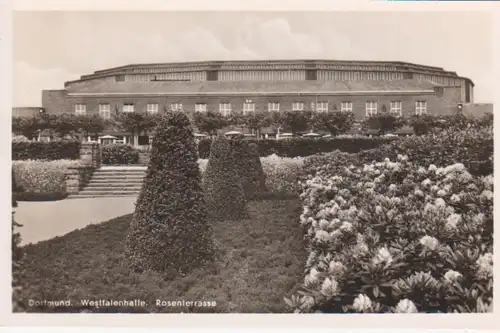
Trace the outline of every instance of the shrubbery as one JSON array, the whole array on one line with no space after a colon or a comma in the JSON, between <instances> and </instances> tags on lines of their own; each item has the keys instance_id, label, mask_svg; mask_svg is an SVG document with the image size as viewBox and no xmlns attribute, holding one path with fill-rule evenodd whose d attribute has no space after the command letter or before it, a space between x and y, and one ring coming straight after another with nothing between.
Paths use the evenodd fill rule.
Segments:
<instances>
[{"instance_id":1,"label":"shrubbery","mask_svg":"<svg viewBox=\"0 0 500 333\"><path fill-rule=\"evenodd\" d=\"M249 200L257 199L266 192L265 176L263 170L256 145L245 140L237 139L231 139L230 142L235 164L234 166L240 177L245 197Z\"/></svg>"},{"instance_id":2,"label":"shrubbery","mask_svg":"<svg viewBox=\"0 0 500 333\"><path fill-rule=\"evenodd\" d=\"M305 162L305 174L313 174L318 170L326 167L331 171L348 166L352 163L368 163L372 161L381 161L385 158L395 159L400 154L406 154L410 159L423 166L427 167L432 164L439 165L446 165L456 163L463 163L472 175L488 175L493 173L493 132L492 127L478 128L471 128L459 131L453 130L446 130L439 133L420 136L412 136L395 141L377 148L360 152L356 154L347 154L337 151L327 154L308 157Z\"/></svg>"},{"instance_id":3,"label":"shrubbery","mask_svg":"<svg viewBox=\"0 0 500 333\"><path fill-rule=\"evenodd\" d=\"M223 137L218 137L212 144L210 155L203 179L203 182L208 210L212 218L233 220L242 219L248 216L246 204L246 200L241 178L239 174L236 161L229 140Z\"/></svg>"},{"instance_id":4,"label":"shrubbery","mask_svg":"<svg viewBox=\"0 0 500 333\"><path fill-rule=\"evenodd\" d=\"M14 140L16 141L12 141L12 160L62 160L64 159L75 160L80 158L80 142L77 140L59 140L48 142L26 141Z\"/></svg>"},{"instance_id":5,"label":"shrubbery","mask_svg":"<svg viewBox=\"0 0 500 333\"><path fill-rule=\"evenodd\" d=\"M101 163L103 164L126 165L133 164L137 164L139 160L139 150L130 145L124 144L114 144L112 145L106 145L102 147L102 159Z\"/></svg>"},{"instance_id":6,"label":"shrubbery","mask_svg":"<svg viewBox=\"0 0 500 333\"><path fill-rule=\"evenodd\" d=\"M493 176L473 177L463 164L454 164L443 168L432 165L424 167L400 154L396 162L386 161L369 164L357 163L339 168L320 168L303 183L303 211L300 222L307 230L310 254L302 294L287 299L287 303L297 312L461 312L492 312L493 190Z\"/></svg>"},{"instance_id":7,"label":"shrubbery","mask_svg":"<svg viewBox=\"0 0 500 333\"><path fill-rule=\"evenodd\" d=\"M65 160L45 161L28 160L24 161L13 161L13 169L14 177L17 187L17 200L22 201L40 201L59 200L63 198L67 195L66 190L65 174L68 167L81 165L78 160Z\"/></svg>"},{"instance_id":8,"label":"shrubbery","mask_svg":"<svg viewBox=\"0 0 500 333\"><path fill-rule=\"evenodd\" d=\"M11 231L12 271L12 298L13 312L18 312L24 310L22 305L21 296L21 271L23 255L23 251L20 245L21 243L21 236L18 228L23 226L16 222L14 218L14 212L12 212ZM16 182L13 169L11 173L12 182L11 186L12 194L12 208L16 208L18 205L16 198L17 188Z\"/></svg>"},{"instance_id":9,"label":"shrubbery","mask_svg":"<svg viewBox=\"0 0 500 333\"><path fill-rule=\"evenodd\" d=\"M267 139L262 140L250 139L245 139L246 141L257 144L260 157L275 154L282 157L302 157L309 156L320 153L324 153L333 151L337 149L344 152L354 153L369 149L373 149L385 143L396 140L399 138L385 137L376 137L372 138L364 137L342 137L337 138L320 138L316 139L304 138L296 138L279 140ZM202 139L199 143L199 157L202 159L207 159L210 152L211 139Z\"/></svg>"},{"instance_id":10,"label":"shrubbery","mask_svg":"<svg viewBox=\"0 0 500 333\"><path fill-rule=\"evenodd\" d=\"M202 188L195 144L193 135L188 118L184 113L173 112L165 115L160 119L152 145L150 164L137 200L135 213L126 238L126 256L131 267L139 271L151 270L177 274L183 274L212 260L214 253L211 228L208 224L206 207Z\"/></svg>"}]
</instances>

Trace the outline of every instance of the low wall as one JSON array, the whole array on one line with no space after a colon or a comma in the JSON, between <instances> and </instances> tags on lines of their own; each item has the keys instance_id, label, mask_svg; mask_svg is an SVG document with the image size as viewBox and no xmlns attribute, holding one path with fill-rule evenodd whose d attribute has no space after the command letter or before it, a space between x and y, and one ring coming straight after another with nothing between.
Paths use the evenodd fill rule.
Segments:
<instances>
[{"instance_id":1,"label":"low wall","mask_svg":"<svg viewBox=\"0 0 500 333\"><path fill-rule=\"evenodd\" d=\"M92 166L82 166L78 167L70 167L66 172L66 192L69 194L76 194L86 186L90 180L96 168Z\"/></svg>"}]
</instances>

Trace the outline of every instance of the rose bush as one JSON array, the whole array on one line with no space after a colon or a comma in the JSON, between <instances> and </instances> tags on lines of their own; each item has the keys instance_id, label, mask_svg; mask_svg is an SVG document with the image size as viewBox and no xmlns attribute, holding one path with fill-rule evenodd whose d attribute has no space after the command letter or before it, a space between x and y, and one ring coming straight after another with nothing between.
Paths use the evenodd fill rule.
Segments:
<instances>
[{"instance_id":1,"label":"rose bush","mask_svg":"<svg viewBox=\"0 0 500 333\"><path fill-rule=\"evenodd\" d=\"M353 164L332 169L327 166L315 169L316 173L301 182L303 209L300 222L305 229L310 254L306 264L306 274L302 290L286 300L295 312L370 312L374 313L389 312L492 312L493 194L493 175L475 177L460 163L438 168L434 165L424 167L400 154L395 162L388 160L366 164Z\"/></svg>"}]
</instances>

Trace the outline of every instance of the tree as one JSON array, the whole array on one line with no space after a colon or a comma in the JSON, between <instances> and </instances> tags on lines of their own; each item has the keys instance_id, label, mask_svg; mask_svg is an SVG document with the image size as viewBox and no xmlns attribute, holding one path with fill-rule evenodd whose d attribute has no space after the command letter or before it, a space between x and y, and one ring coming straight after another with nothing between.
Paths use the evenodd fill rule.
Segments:
<instances>
[{"instance_id":1,"label":"tree","mask_svg":"<svg viewBox=\"0 0 500 333\"><path fill-rule=\"evenodd\" d=\"M249 143L248 141L241 138L235 138L230 140L232 153L234 158L234 167L237 171L241 180L244 193L247 200L254 200L267 191L265 181L265 177L258 150L258 146L254 143Z\"/></svg>"},{"instance_id":2,"label":"tree","mask_svg":"<svg viewBox=\"0 0 500 333\"><path fill-rule=\"evenodd\" d=\"M351 129L353 125L355 120L355 115L351 112L347 112L331 111L329 112L325 112L317 113L313 114L312 121L311 121L315 129L327 131L333 136L336 136L347 132Z\"/></svg>"},{"instance_id":3,"label":"tree","mask_svg":"<svg viewBox=\"0 0 500 333\"><path fill-rule=\"evenodd\" d=\"M365 118L363 122L363 128L377 130L380 135L385 134L389 132L393 132L398 129L404 126L405 122L404 118L393 113L387 111L385 105L382 106L382 112L371 115Z\"/></svg>"},{"instance_id":4,"label":"tree","mask_svg":"<svg viewBox=\"0 0 500 333\"><path fill-rule=\"evenodd\" d=\"M283 112L276 112L272 114L273 122L277 125L283 128L284 130L289 131L294 135L299 132L308 130L310 127L312 115L313 113L310 111L285 111Z\"/></svg>"},{"instance_id":5,"label":"tree","mask_svg":"<svg viewBox=\"0 0 500 333\"><path fill-rule=\"evenodd\" d=\"M205 171L203 184L205 192L207 205L210 215L213 219L226 220L235 220L247 218L248 214L242 180L239 170L238 164L235 160L235 155L232 149L230 140L222 136L217 138L213 141L211 146L209 160Z\"/></svg>"},{"instance_id":6,"label":"tree","mask_svg":"<svg viewBox=\"0 0 500 333\"><path fill-rule=\"evenodd\" d=\"M42 117L38 116L34 116L30 117L12 117L12 131L15 133L19 133L21 134L30 140L33 140L39 133L43 126Z\"/></svg>"},{"instance_id":7,"label":"tree","mask_svg":"<svg viewBox=\"0 0 500 333\"><path fill-rule=\"evenodd\" d=\"M220 113L209 111L207 112L195 112L193 118L194 124L200 132L205 133L211 136L217 135L217 130L221 129L225 127L230 123L230 119L226 118Z\"/></svg>"},{"instance_id":8,"label":"tree","mask_svg":"<svg viewBox=\"0 0 500 333\"><path fill-rule=\"evenodd\" d=\"M147 130L149 126L149 122L148 118L146 114L141 112L118 112L113 115L112 121L120 130L131 133L133 137Z\"/></svg>"},{"instance_id":9,"label":"tree","mask_svg":"<svg viewBox=\"0 0 500 333\"><path fill-rule=\"evenodd\" d=\"M478 126L485 127L493 126L494 119L493 118L493 113L491 112L486 112L478 121Z\"/></svg>"},{"instance_id":10,"label":"tree","mask_svg":"<svg viewBox=\"0 0 500 333\"><path fill-rule=\"evenodd\" d=\"M152 145L150 162L136 206L135 212L126 239L125 253L131 267L137 271L153 270L184 274L197 267L207 264L213 259L214 253L211 228L208 223L204 195L201 185L201 177L197 159L197 153L192 130L187 116L181 112L171 112L163 115L156 129Z\"/></svg>"},{"instance_id":11,"label":"tree","mask_svg":"<svg viewBox=\"0 0 500 333\"><path fill-rule=\"evenodd\" d=\"M106 120L100 116L95 114L88 116L77 116L77 127L79 131L83 133L84 137L88 137L90 135L97 135L104 130L107 124Z\"/></svg>"},{"instance_id":12,"label":"tree","mask_svg":"<svg viewBox=\"0 0 500 333\"><path fill-rule=\"evenodd\" d=\"M257 112L237 113L233 114L231 118L231 123L234 125L244 126L255 132L258 138L260 138L260 132L263 128L271 126L272 122L272 115L268 112Z\"/></svg>"},{"instance_id":13,"label":"tree","mask_svg":"<svg viewBox=\"0 0 500 333\"><path fill-rule=\"evenodd\" d=\"M62 114L60 115L50 115L49 117L45 117L46 121L44 122L47 124L45 129L49 129L56 133L60 136L63 137L67 135L72 135L79 130L79 117L71 114Z\"/></svg>"}]
</instances>

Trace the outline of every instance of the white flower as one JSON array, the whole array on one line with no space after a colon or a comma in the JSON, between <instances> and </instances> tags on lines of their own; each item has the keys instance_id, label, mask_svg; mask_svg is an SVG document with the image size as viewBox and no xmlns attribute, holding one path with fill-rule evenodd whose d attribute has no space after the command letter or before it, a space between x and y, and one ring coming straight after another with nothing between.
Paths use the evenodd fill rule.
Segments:
<instances>
[{"instance_id":1,"label":"white flower","mask_svg":"<svg viewBox=\"0 0 500 333\"><path fill-rule=\"evenodd\" d=\"M439 241L435 238L431 236L425 235L427 236L423 236L420 240L420 243L425 247L431 250L435 250L437 249L439 245Z\"/></svg>"},{"instance_id":2,"label":"white flower","mask_svg":"<svg viewBox=\"0 0 500 333\"><path fill-rule=\"evenodd\" d=\"M439 191L439 187L437 185L433 185L431 188L432 193L433 192L435 192Z\"/></svg>"},{"instance_id":3,"label":"white flower","mask_svg":"<svg viewBox=\"0 0 500 333\"><path fill-rule=\"evenodd\" d=\"M488 200L493 200L494 196L492 191L488 190L484 190L480 195L480 197L485 199Z\"/></svg>"},{"instance_id":4,"label":"white flower","mask_svg":"<svg viewBox=\"0 0 500 333\"><path fill-rule=\"evenodd\" d=\"M348 232L352 230L352 223L345 221L345 223L344 221L340 227L341 230L348 231Z\"/></svg>"},{"instance_id":5,"label":"white flower","mask_svg":"<svg viewBox=\"0 0 500 333\"><path fill-rule=\"evenodd\" d=\"M472 220L474 223L481 224L485 221L484 220L485 217L483 213L479 213L473 217Z\"/></svg>"},{"instance_id":6,"label":"white flower","mask_svg":"<svg viewBox=\"0 0 500 333\"><path fill-rule=\"evenodd\" d=\"M450 201L453 203L457 203L460 202L460 196L456 194L454 194L450 197Z\"/></svg>"},{"instance_id":7,"label":"white flower","mask_svg":"<svg viewBox=\"0 0 500 333\"><path fill-rule=\"evenodd\" d=\"M404 161L408 160L408 156L406 155L404 155L398 154L397 159L401 161Z\"/></svg>"},{"instance_id":8,"label":"white flower","mask_svg":"<svg viewBox=\"0 0 500 333\"><path fill-rule=\"evenodd\" d=\"M446 196L447 192L442 189L437 192L437 196L442 197Z\"/></svg>"},{"instance_id":9,"label":"white flower","mask_svg":"<svg viewBox=\"0 0 500 333\"><path fill-rule=\"evenodd\" d=\"M326 229L330 226L330 222L325 219L321 219L319 222L319 228L322 229Z\"/></svg>"},{"instance_id":10,"label":"white flower","mask_svg":"<svg viewBox=\"0 0 500 333\"><path fill-rule=\"evenodd\" d=\"M379 205L377 205L375 209L375 213L378 214L382 214L383 212L383 210L381 206Z\"/></svg>"},{"instance_id":11,"label":"white flower","mask_svg":"<svg viewBox=\"0 0 500 333\"><path fill-rule=\"evenodd\" d=\"M493 257L492 253L487 253L481 256L480 256L476 262L478 266L478 271L477 273L479 277L485 279L493 276Z\"/></svg>"},{"instance_id":12,"label":"white flower","mask_svg":"<svg viewBox=\"0 0 500 333\"><path fill-rule=\"evenodd\" d=\"M440 175L444 173L444 169L442 168L438 168L436 171L436 175Z\"/></svg>"},{"instance_id":13,"label":"white flower","mask_svg":"<svg viewBox=\"0 0 500 333\"><path fill-rule=\"evenodd\" d=\"M437 198L434 203L436 205L434 206L441 207L445 207L446 205L445 201L441 198Z\"/></svg>"},{"instance_id":14,"label":"white flower","mask_svg":"<svg viewBox=\"0 0 500 333\"><path fill-rule=\"evenodd\" d=\"M432 182L430 179L426 178L425 180L421 182L421 185L425 187L429 186Z\"/></svg>"},{"instance_id":15,"label":"white flower","mask_svg":"<svg viewBox=\"0 0 500 333\"><path fill-rule=\"evenodd\" d=\"M414 196L423 197L424 195L424 193L419 189L415 189L414 194L416 195Z\"/></svg>"},{"instance_id":16,"label":"white flower","mask_svg":"<svg viewBox=\"0 0 500 333\"><path fill-rule=\"evenodd\" d=\"M461 276L462 278L462 274L456 271L452 270L448 270L445 274L444 276L445 280L449 282L453 282L457 281Z\"/></svg>"},{"instance_id":17,"label":"white flower","mask_svg":"<svg viewBox=\"0 0 500 333\"><path fill-rule=\"evenodd\" d=\"M361 312L365 312L370 311L372 307L372 303L370 299L367 295L363 294L359 294L356 298L353 303L353 307L355 311Z\"/></svg>"},{"instance_id":18,"label":"white flower","mask_svg":"<svg viewBox=\"0 0 500 333\"><path fill-rule=\"evenodd\" d=\"M401 198L397 197L392 197L391 200L391 202L397 205L401 204L402 201Z\"/></svg>"},{"instance_id":19,"label":"white flower","mask_svg":"<svg viewBox=\"0 0 500 333\"><path fill-rule=\"evenodd\" d=\"M390 186L389 184L389 190L393 191L396 190L397 186L395 184L391 184Z\"/></svg>"},{"instance_id":20,"label":"white flower","mask_svg":"<svg viewBox=\"0 0 500 333\"><path fill-rule=\"evenodd\" d=\"M373 263L375 264L379 264L383 263L386 264L390 264L393 260L393 258L391 254L386 247L383 247L379 249L376 255L373 259Z\"/></svg>"},{"instance_id":21,"label":"white flower","mask_svg":"<svg viewBox=\"0 0 500 333\"><path fill-rule=\"evenodd\" d=\"M329 273L335 276L339 276L343 274L346 269L346 268L341 262L335 261L331 261L329 264Z\"/></svg>"},{"instance_id":22,"label":"white flower","mask_svg":"<svg viewBox=\"0 0 500 333\"><path fill-rule=\"evenodd\" d=\"M338 294L339 288L338 290L338 285L337 281L333 278L331 279L327 277L323 282L323 283L321 287L321 293L325 296L329 298L330 298Z\"/></svg>"},{"instance_id":23,"label":"white flower","mask_svg":"<svg viewBox=\"0 0 500 333\"><path fill-rule=\"evenodd\" d=\"M423 167L420 166L417 171L419 174L423 174L427 173L427 170Z\"/></svg>"},{"instance_id":24,"label":"white flower","mask_svg":"<svg viewBox=\"0 0 500 333\"><path fill-rule=\"evenodd\" d=\"M418 310L415 305L412 301L407 299L402 299L404 300L399 301L395 308L395 312L398 313L418 313Z\"/></svg>"},{"instance_id":25,"label":"white flower","mask_svg":"<svg viewBox=\"0 0 500 333\"><path fill-rule=\"evenodd\" d=\"M317 231L316 232L315 237L318 241L323 242L328 242L332 240L332 238L330 234L327 231L323 230L319 230Z\"/></svg>"},{"instance_id":26,"label":"white flower","mask_svg":"<svg viewBox=\"0 0 500 333\"><path fill-rule=\"evenodd\" d=\"M308 310L312 308L315 304L315 299L311 296L302 296L300 300L301 303L300 308L303 310Z\"/></svg>"},{"instance_id":27,"label":"white flower","mask_svg":"<svg viewBox=\"0 0 500 333\"><path fill-rule=\"evenodd\" d=\"M461 215L457 214L452 214L447 218L446 223L446 224L449 228L454 229L456 228L458 224L462 219Z\"/></svg>"},{"instance_id":28,"label":"white flower","mask_svg":"<svg viewBox=\"0 0 500 333\"><path fill-rule=\"evenodd\" d=\"M385 158L384 161L385 162L387 163L391 161L390 160L389 158Z\"/></svg>"},{"instance_id":29,"label":"white flower","mask_svg":"<svg viewBox=\"0 0 500 333\"><path fill-rule=\"evenodd\" d=\"M428 169L428 171L436 171L437 169L437 167L433 164L431 164Z\"/></svg>"}]
</instances>

